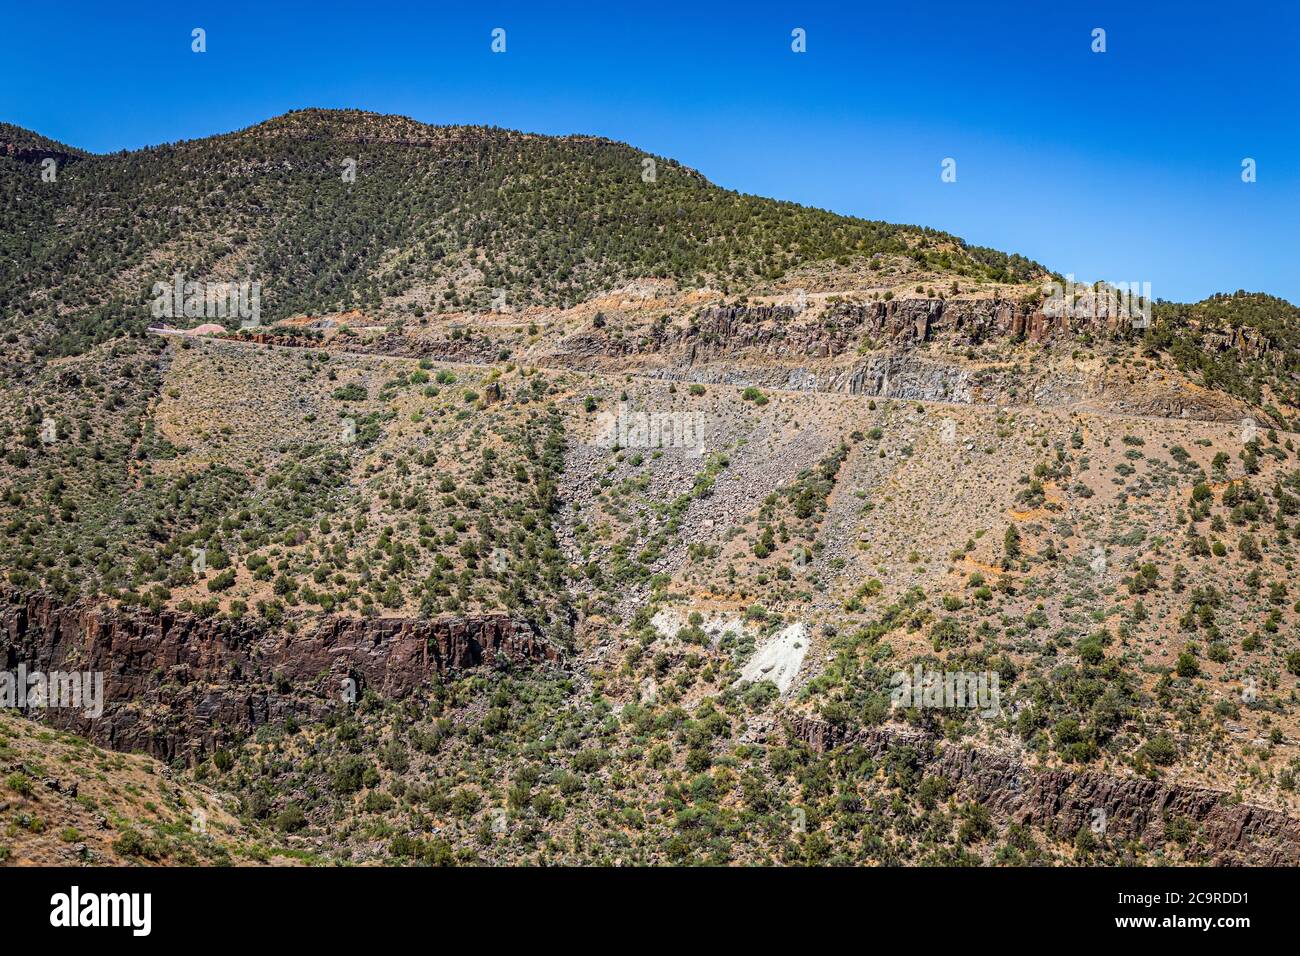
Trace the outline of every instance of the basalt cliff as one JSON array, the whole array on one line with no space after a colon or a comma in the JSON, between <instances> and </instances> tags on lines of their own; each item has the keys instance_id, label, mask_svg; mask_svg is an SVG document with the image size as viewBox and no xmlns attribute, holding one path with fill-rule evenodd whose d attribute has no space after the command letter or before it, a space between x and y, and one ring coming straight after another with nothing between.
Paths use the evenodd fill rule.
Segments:
<instances>
[{"instance_id":1,"label":"basalt cliff","mask_svg":"<svg viewBox=\"0 0 1300 956\"><path fill-rule=\"evenodd\" d=\"M855 730L834 727L816 718L795 715L785 725L788 736L820 753L861 751L879 760L902 751L926 773L942 777L965 796L977 801L1004 823L1029 825L1070 837L1084 830L1118 841L1137 841L1152 847L1167 841L1177 826L1184 826L1205 861L1215 866L1252 865L1295 867L1300 864L1300 820L1275 810L1246 804L1223 792L1200 787L1065 768L1034 769L1012 754L943 741L931 733L914 728L884 727Z\"/></svg>"},{"instance_id":2,"label":"basalt cliff","mask_svg":"<svg viewBox=\"0 0 1300 956\"><path fill-rule=\"evenodd\" d=\"M77 708L33 709L29 714L113 749L144 752L163 759L198 758L270 721L318 719L331 708L353 704L368 690L389 698L401 698L441 676L481 666L502 668L559 661L559 652L528 625L503 614L439 619L322 617L299 629L269 628L261 624L207 620L188 613L116 607L106 603L82 601L66 604L45 592L22 594L9 590L0 606L0 668L14 673L21 663L27 671L103 673L103 715L93 719Z\"/></svg>"}]
</instances>

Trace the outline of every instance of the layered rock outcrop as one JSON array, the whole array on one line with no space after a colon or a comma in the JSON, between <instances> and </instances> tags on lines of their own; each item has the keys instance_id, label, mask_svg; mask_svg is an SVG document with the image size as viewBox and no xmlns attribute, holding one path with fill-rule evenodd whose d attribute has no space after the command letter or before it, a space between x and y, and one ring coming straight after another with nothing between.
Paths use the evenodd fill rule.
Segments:
<instances>
[{"instance_id":1,"label":"layered rock outcrop","mask_svg":"<svg viewBox=\"0 0 1300 956\"><path fill-rule=\"evenodd\" d=\"M687 326L663 325L619 338L595 328L566 339L560 351L572 357L612 356L617 357L681 350L691 364L748 352L779 358L829 358L854 352L866 342L876 347L909 348L940 339L956 346L973 345L1000 337L1021 337L1037 342L1082 335L1116 335L1132 333L1133 318L1098 302L1089 309L1043 310L1005 299L952 299L924 298L857 303L848 301L833 302L815 313L786 305L742 306L715 306L702 310Z\"/></svg>"},{"instance_id":2,"label":"layered rock outcrop","mask_svg":"<svg viewBox=\"0 0 1300 956\"><path fill-rule=\"evenodd\" d=\"M166 760L203 754L260 725L292 716L311 720L369 688L386 697L405 697L438 676L481 665L503 667L559 660L559 651L528 624L503 615L437 619L324 617L293 630L265 628L258 623L219 621L173 611L152 612L89 602L63 603L50 594L7 592L0 607L0 669L13 672L20 663L29 671L86 671L103 673L104 712L92 719L82 709L50 708L32 714L112 749L143 751Z\"/></svg>"},{"instance_id":3,"label":"layered rock outcrop","mask_svg":"<svg viewBox=\"0 0 1300 956\"><path fill-rule=\"evenodd\" d=\"M798 715L787 722L787 736L821 753L845 745L863 749L876 759L908 746L927 774L945 777L964 795L981 803L1002 821L1033 825L1069 841L1082 828L1101 828L1108 840L1119 842L1135 840L1156 848L1168 839L1166 828L1176 820L1193 826L1192 845L1216 865L1300 866L1300 821L1275 810L1234 802L1229 794L1204 788L1094 772L1059 769L1039 770L1028 767L1011 755L942 742L932 735L914 728L849 728Z\"/></svg>"},{"instance_id":4,"label":"layered rock outcrop","mask_svg":"<svg viewBox=\"0 0 1300 956\"><path fill-rule=\"evenodd\" d=\"M1181 376L1134 376L1129 369L1096 362L1085 367L1071 354L1085 342L1139 336L1138 319L1101 298L1068 308L1051 304L1040 309L1008 299L956 299L918 298L868 302L832 301L819 308L801 310L791 305L733 305L702 308L687 325L663 322L628 332L593 326L563 340L541 363L607 374L635 369L639 374L664 380L851 394L888 399L982 405L1072 406L1121 414L1236 422L1252 412L1241 402L1214 390L1191 388ZM1013 349L969 354L973 346L1002 340L1035 342L1050 346L1027 361Z\"/></svg>"}]
</instances>

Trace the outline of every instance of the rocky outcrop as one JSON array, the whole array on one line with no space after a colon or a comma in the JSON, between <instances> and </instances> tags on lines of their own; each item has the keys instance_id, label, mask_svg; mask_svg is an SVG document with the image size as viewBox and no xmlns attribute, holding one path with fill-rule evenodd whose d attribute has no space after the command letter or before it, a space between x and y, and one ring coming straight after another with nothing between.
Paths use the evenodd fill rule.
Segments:
<instances>
[{"instance_id":1,"label":"rocky outcrop","mask_svg":"<svg viewBox=\"0 0 1300 956\"><path fill-rule=\"evenodd\" d=\"M1196 327L1205 349L1212 352L1235 352L1239 359L1249 361L1265 361L1275 354L1274 344L1263 332L1248 326L1231 327L1226 329L1208 329L1199 323Z\"/></svg>"},{"instance_id":2,"label":"rocky outcrop","mask_svg":"<svg viewBox=\"0 0 1300 956\"><path fill-rule=\"evenodd\" d=\"M78 161L82 157L53 146L46 148L38 145L3 142L0 146L0 157L5 157L24 162L39 162L49 158L55 159L61 166L65 163Z\"/></svg>"},{"instance_id":3,"label":"rocky outcrop","mask_svg":"<svg viewBox=\"0 0 1300 956\"><path fill-rule=\"evenodd\" d=\"M1193 845L1217 865L1300 866L1300 821L1275 810L1234 802L1229 794L1204 788L1088 771L1031 769L1011 755L945 742L919 729L886 727L858 729L797 715L786 722L787 737L821 753L849 744L878 759L903 747L910 747L927 774L945 777L966 796L981 803L1003 822L1033 825L1068 841L1083 828L1102 825L1107 840L1118 842L1136 840L1155 848L1166 842L1166 827L1174 820L1194 825Z\"/></svg>"},{"instance_id":4,"label":"rocky outcrop","mask_svg":"<svg viewBox=\"0 0 1300 956\"><path fill-rule=\"evenodd\" d=\"M1084 411L1227 422L1253 414L1258 421L1277 424L1220 391L1190 387L1181 375L1139 376L1128 367L1078 363L1072 354L1084 342L1140 335L1129 315L1111 313L1105 300L1067 310L1049 306L1040 311L1006 299L941 299L933 298L867 302L834 301L815 312L788 306L715 306L701 310L687 326L661 322L630 333L595 325L565 339L542 363L609 375L629 371L661 380L860 395L875 398L977 405L1071 406ZM1039 342L1048 348L1027 358L1014 348L971 353L973 345L997 340Z\"/></svg>"},{"instance_id":5,"label":"rocky outcrop","mask_svg":"<svg viewBox=\"0 0 1300 956\"><path fill-rule=\"evenodd\" d=\"M939 401L970 404L973 400L971 372L960 367L922 360L906 355L883 355L874 357L854 368L832 390L911 401Z\"/></svg>"},{"instance_id":6,"label":"rocky outcrop","mask_svg":"<svg viewBox=\"0 0 1300 956\"><path fill-rule=\"evenodd\" d=\"M1131 316L1111 313L1103 301L1087 309L1042 310L1004 299L955 299L921 298L860 303L848 301L833 302L819 312L806 312L790 305L716 306L702 310L687 326L660 324L632 335L619 335L594 328L567 338L559 351L570 358L621 357L680 351L688 365L747 354L781 358L829 358L854 352L860 347L906 349L941 340L957 347L977 344L997 337L1020 338L1038 342L1088 335L1130 335L1134 329Z\"/></svg>"},{"instance_id":7,"label":"rocky outcrop","mask_svg":"<svg viewBox=\"0 0 1300 956\"><path fill-rule=\"evenodd\" d=\"M1038 309L1004 299L896 299L863 304L844 302L831 305L823 315L823 321L859 327L870 337L887 340L892 345L917 345L941 338L957 345L973 345L1000 337L1020 337L1037 342L1088 335L1127 336L1133 333L1133 318L1099 300L1084 307Z\"/></svg>"},{"instance_id":8,"label":"rocky outcrop","mask_svg":"<svg viewBox=\"0 0 1300 956\"><path fill-rule=\"evenodd\" d=\"M180 612L127 609L94 602L63 603L47 593L7 593L0 608L0 669L14 672L20 663L29 671L88 671L103 674L104 713L90 718L81 709L49 708L33 714L109 748L143 751L164 759L202 754L262 724L293 716L311 720L370 687L384 697L405 697L438 676L477 666L503 667L559 660L559 651L528 624L503 615L437 619L324 617L292 629L267 629L258 623L218 621Z\"/></svg>"},{"instance_id":9,"label":"rocky outcrop","mask_svg":"<svg viewBox=\"0 0 1300 956\"><path fill-rule=\"evenodd\" d=\"M218 339L250 344L269 345L292 348L312 348L319 349L324 346L320 339L309 336L267 332L240 331L216 335Z\"/></svg>"}]
</instances>

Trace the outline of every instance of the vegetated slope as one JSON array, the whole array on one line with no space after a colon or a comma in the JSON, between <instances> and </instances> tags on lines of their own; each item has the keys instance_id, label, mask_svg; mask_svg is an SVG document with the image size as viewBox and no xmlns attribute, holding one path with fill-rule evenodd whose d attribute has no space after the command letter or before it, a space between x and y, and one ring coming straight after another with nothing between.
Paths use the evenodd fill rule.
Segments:
<instances>
[{"instance_id":1,"label":"vegetated slope","mask_svg":"<svg viewBox=\"0 0 1300 956\"><path fill-rule=\"evenodd\" d=\"M373 620L508 615L546 634L549 664L405 674L388 697L322 695L314 657L257 672L257 702L211 734L145 713L159 701L234 702L255 683L208 660L113 674L140 688L138 732L191 728L153 752L179 755L173 772L230 794L246 827L274 826L293 847L352 862L900 863L1241 862L1293 859L1300 620L1293 579L1300 520L1296 435L1296 308L1245 292L1188 306L1158 303L1152 330L1100 312L1065 321L1043 314L1039 268L929 231L869 223L722 191L666 159L645 182L641 152L601 140L431 126L366 113L306 111L210 140L64 163L57 183L41 183L30 155L1 157L8 230L0 281L14 313L0 426L0 569L15 590L127 606L141 635L271 631L285 655L343 619L347 654L362 656L392 636ZM142 337L151 285L173 273L263 282L264 329L234 340ZM998 677L1002 704L991 713L889 705L892 674L917 667ZM619 436L628 420L689 424L690 445ZM1096 808L1114 816L1112 830L1094 830Z\"/></svg>"},{"instance_id":2,"label":"vegetated slope","mask_svg":"<svg viewBox=\"0 0 1300 956\"><path fill-rule=\"evenodd\" d=\"M270 843L262 844L262 832L244 825L232 812L233 801L147 757L104 751L73 735L54 731L0 710L0 864L50 866L156 864L189 865L246 865L273 862L283 865L308 855L275 848L281 837L269 830Z\"/></svg>"},{"instance_id":3,"label":"vegetated slope","mask_svg":"<svg viewBox=\"0 0 1300 956\"><path fill-rule=\"evenodd\" d=\"M569 623L563 573L551 523L564 432L550 404L557 386L544 374L515 369L432 369L429 363L216 343L181 347L161 361L151 348L128 340L50 364L31 392L11 392L10 451L5 463L3 556L9 582L21 588L44 588L65 597L107 595L122 602L237 617L250 613L278 625L289 607L324 613L437 615L509 611L564 639Z\"/></svg>"},{"instance_id":4,"label":"vegetated slope","mask_svg":"<svg viewBox=\"0 0 1300 956\"><path fill-rule=\"evenodd\" d=\"M1154 311L1154 323L1145 340L1150 349L1171 353L1180 368L1194 376L1206 388L1218 388L1262 406L1300 405L1300 308L1280 298L1265 294L1241 291L1216 295L1191 305L1161 303Z\"/></svg>"},{"instance_id":5,"label":"vegetated slope","mask_svg":"<svg viewBox=\"0 0 1300 956\"><path fill-rule=\"evenodd\" d=\"M693 395L671 384L618 381L567 407L563 543L580 617L575 654L558 669L454 675L400 701L371 696L312 728L276 727L236 748L233 784L260 814L302 813L300 836L334 844L348 859L414 863L494 862L713 863L1242 862L1267 846L1214 828L1238 799L1295 813L1298 613L1292 579L1300 485L1294 438L1262 433L1245 447L1231 426L1043 411L1016 412L713 386ZM625 396L630 409L698 407L713 427L704 454L601 446L598 420ZM998 710L890 708L891 675L915 668L999 675ZM968 745L973 766L1016 767L1024 821L976 798L951 768ZM741 680L748 661L798 624L802 669L786 695L769 680ZM1067 815L1040 779L1081 790ZM1140 802L1158 783L1172 794L1160 812ZM1296 853L1279 815L1268 835ZM1114 817L1110 833L1094 830L1096 808ZM881 731L897 744L878 749Z\"/></svg>"},{"instance_id":6,"label":"vegetated slope","mask_svg":"<svg viewBox=\"0 0 1300 956\"><path fill-rule=\"evenodd\" d=\"M75 158L84 158L90 155L84 151L56 141L40 134L8 123L0 123L0 153L10 158L31 159L42 159L47 157L68 159Z\"/></svg>"},{"instance_id":7,"label":"vegetated slope","mask_svg":"<svg viewBox=\"0 0 1300 956\"><path fill-rule=\"evenodd\" d=\"M1027 278L1042 270L1022 258L974 248L940 232L871 222L723 190L669 159L656 157L653 181L643 180L645 154L625 145L590 137L543 137L484 127L431 127L403 118L349 111L293 112L242 132L67 163L54 183L41 182L29 159L0 158L0 223L7 238L0 261L0 299L40 352L71 353L119 333L144 328L153 285L179 271L191 279L260 281L266 317L396 303L415 315L468 301L484 308L499 293L512 302L570 303L626 278L649 275L724 282L777 274L801 262L885 251L926 256L972 274ZM355 182L345 181L345 161L355 161Z\"/></svg>"},{"instance_id":8,"label":"vegetated slope","mask_svg":"<svg viewBox=\"0 0 1300 956\"><path fill-rule=\"evenodd\" d=\"M1206 862L1250 858L1254 841L1220 844L1194 793L1173 800L1153 831L1110 835L1028 805L1038 823L1017 823L981 801L930 757L934 739L972 746L1033 771L1211 786L1250 803L1294 810L1298 619L1289 566L1294 562L1300 475L1293 437L1229 425L559 374L546 389L563 436L554 569L577 618L571 649L559 665L436 677L401 699L334 700L325 719L250 726L225 752L196 754L199 770L239 797L242 815L276 825L287 841L356 862ZM370 588L349 563L314 580L338 543L368 563L425 549L419 517L383 516L393 497L371 501L362 513L392 531L364 547L306 521L307 540L265 540L220 521L201 540L233 557L230 590L207 591L206 578L177 586L169 600L206 614L239 614L232 595L251 603L261 554L291 583L278 599L288 622L322 612L307 591L363 607ZM157 426L184 450L176 462L260 460L299 426L279 423L247 401L277 377L312 392L307 351L229 344L182 348L166 374L201 396L201 376L221 381L231 404L168 405ZM971 710L890 709L890 675L916 666L999 675L1001 711L983 718ZM434 420L446 394L480 374L462 366L436 396L390 387L385 403L404 414L378 421L396 440L358 451L351 473L392 487L421 431L405 431L412 407ZM697 411L705 422L703 448L611 448L600 434L606 412ZM792 625L801 625L802 665L790 690L741 678L747 663ZM490 420L524 423L536 408L530 378L503 389L500 401L442 416L486 437ZM485 441L438 444L436 476L480 464ZM375 381L419 362L333 357L336 384L372 368ZM495 594L497 573L486 562L456 561L456 584L473 596ZM884 729L901 742L883 751L861 752L865 736ZM456 537L483 553L485 526L471 522ZM460 515L438 505L430 524L453 530ZM409 594L400 570L372 576Z\"/></svg>"}]
</instances>

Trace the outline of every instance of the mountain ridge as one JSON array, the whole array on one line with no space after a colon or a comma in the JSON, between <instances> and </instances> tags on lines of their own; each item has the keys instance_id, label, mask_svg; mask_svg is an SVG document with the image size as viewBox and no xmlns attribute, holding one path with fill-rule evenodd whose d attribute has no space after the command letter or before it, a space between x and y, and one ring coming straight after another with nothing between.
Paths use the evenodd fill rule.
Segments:
<instances>
[{"instance_id":1,"label":"mountain ridge","mask_svg":"<svg viewBox=\"0 0 1300 956\"><path fill-rule=\"evenodd\" d=\"M595 143L626 148L641 155L665 158L627 142L596 134L576 132L557 134L541 133L490 124L453 124L427 123L404 114L379 112L352 107L298 107L237 129L125 149L97 153L55 141L32 129L8 123L0 123L0 146L47 148L55 152L87 158L105 158L160 149L196 145L226 139L284 138L310 140L323 139L361 144L390 142L411 145L439 145L441 138L428 138L428 134L478 133L510 139L530 139ZM377 122L406 129L412 134L424 134L424 138L378 137L361 133L342 135L339 126L357 122ZM853 214L841 213L829 207L791 203L800 207L850 219L866 219ZM1243 290L1229 291L1225 289L1182 304L1200 304L1226 296L1239 295ZM716 185L699 171L673 160L668 160L712 185ZM918 230L931 229L914 223L897 223L898 228ZM1262 289L1250 294L1273 296L1295 308L1295 304ZM737 192L741 195L780 202L788 202L759 194ZM954 234L935 229L942 234L956 238Z\"/></svg>"},{"instance_id":2,"label":"mountain ridge","mask_svg":"<svg viewBox=\"0 0 1300 956\"><path fill-rule=\"evenodd\" d=\"M56 326L80 326L70 334L54 327L56 352L102 340L124 326L140 328L128 315L148 303L145 267L155 276L181 271L217 278L260 278L265 306L273 318L304 310L355 305L378 307L419 282L436 287L434 305L469 298L487 303L500 287L514 300L569 304L631 278L651 276L745 283L753 276L781 274L796 264L888 252L931 256L972 274L1038 276L1043 267L928 229L866 220L726 190L676 162L598 137L551 137L474 127L434 127L376 114L301 111L220 136L92 158L67 170L55 189L23 172L0 169L10 194L1 210L14 247L0 258L0 296L23 316L46 311ZM439 144L431 167L426 153L385 142L394 131ZM341 124L357 157L333 152ZM346 247L343 260L326 258ZM58 281L58 301L48 290Z\"/></svg>"},{"instance_id":3,"label":"mountain ridge","mask_svg":"<svg viewBox=\"0 0 1300 956\"><path fill-rule=\"evenodd\" d=\"M167 759L178 782L215 788L251 841L303 859L353 863L1112 864L1295 860L1300 842L1300 608L1293 575L1300 542L1300 320L1284 299L1239 291L1185 306L1061 283L1039 265L946 236L739 194L622 144L305 111L215 138L69 162L47 183L29 160L0 155L0 296L12 319L0 343L0 662L104 674L101 716L27 708L30 717ZM0 857L34 858L32 733L0 740ZM261 314L209 313L233 284L256 284ZM177 823L127 804L120 832L156 833ZM135 838L122 849L179 862L188 847ZM939 700L925 674L957 675L967 699ZM49 812L84 832L64 779Z\"/></svg>"}]
</instances>

